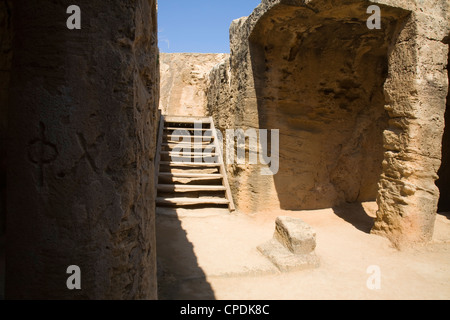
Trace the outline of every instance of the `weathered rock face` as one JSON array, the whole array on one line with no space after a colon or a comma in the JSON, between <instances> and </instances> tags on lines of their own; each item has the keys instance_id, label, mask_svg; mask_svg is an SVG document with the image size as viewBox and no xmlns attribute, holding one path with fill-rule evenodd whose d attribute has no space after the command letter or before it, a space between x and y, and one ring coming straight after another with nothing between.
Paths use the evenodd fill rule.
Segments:
<instances>
[{"instance_id":1,"label":"weathered rock face","mask_svg":"<svg viewBox=\"0 0 450 320\"><path fill-rule=\"evenodd\" d=\"M278 240L281 243L293 253L296 254L306 254L310 253L314 251L316 247L316 234L314 230L300 219L289 217L278 217L276 221L276 227L274 235L274 239Z\"/></svg>"},{"instance_id":2,"label":"weathered rock face","mask_svg":"<svg viewBox=\"0 0 450 320\"><path fill-rule=\"evenodd\" d=\"M449 34L448 1L431 1L422 6L417 3L404 3L404 7L412 11L411 15L389 57L390 72L384 87L386 96L386 105L390 118L389 127L384 134L385 157L383 163L383 173L379 185L378 204L379 208L378 215L373 231L375 233L388 236L397 247L418 242L426 242L431 240L439 196L439 191L435 184L438 170L441 164L442 137L444 129L444 116L448 86L447 68L448 46L441 41Z\"/></svg>"},{"instance_id":3,"label":"weathered rock face","mask_svg":"<svg viewBox=\"0 0 450 320\"><path fill-rule=\"evenodd\" d=\"M14 41L9 114L7 252L6 298L109 299L156 299L156 271L155 254L153 160L155 150L159 81L159 67L157 63L157 25L155 0L127 0L109 2L81 0L77 1L82 13L82 30L70 30L66 28L67 1L54 1L48 2L16 0L14 4L13 28L15 36ZM66 286L66 268L72 264L81 267L81 290L69 291Z\"/></svg>"},{"instance_id":4,"label":"weathered rock face","mask_svg":"<svg viewBox=\"0 0 450 320\"><path fill-rule=\"evenodd\" d=\"M273 238L267 242L256 248L265 256L282 272L298 271L313 268L319 267L320 261L315 253L316 243L316 232L310 226L300 219L286 216L277 218L275 232Z\"/></svg>"},{"instance_id":5,"label":"weathered rock face","mask_svg":"<svg viewBox=\"0 0 450 320\"><path fill-rule=\"evenodd\" d=\"M442 41L449 33L448 1L374 1L348 0L340 2L320 0L300 1L266 0L261 3L249 17L234 21L230 28L231 54L229 70L226 64L216 67L210 75L211 83L208 93L208 110L214 117L220 128L260 128L280 130L280 171L273 177L263 177L255 166L230 166L229 171L237 205L242 211L258 211L276 206L286 209L310 209L333 206L342 203L379 199L379 214L373 231L387 236L396 244L427 241L431 238L439 193L435 183L440 163L445 104L448 86L446 69L448 46ZM381 7L382 29L372 31L365 25L368 18L367 9L370 4L377 4Z\"/></svg>"},{"instance_id":6,"label":"weathered rock face","mask_svg":"<svg viewBox=\"0 0 450 320\"><path fill-rule=\"evenodd\" d=\"M161 91L160 108L164 114L169 115L200 116L205 116L207 103L206 96L206 92L208 85L208 77L209 73L214 66L223 62L230 57L228 54L209 54L187 53L160 53L160 59L161 81Z\"/></svg>"}]
</instances>

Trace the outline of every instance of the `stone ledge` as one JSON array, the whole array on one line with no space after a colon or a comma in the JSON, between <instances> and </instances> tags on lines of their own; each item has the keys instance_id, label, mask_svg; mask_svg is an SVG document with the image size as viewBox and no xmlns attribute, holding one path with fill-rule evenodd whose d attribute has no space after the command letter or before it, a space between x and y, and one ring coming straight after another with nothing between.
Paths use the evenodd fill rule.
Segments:
<instances>
[{"instance_id":1,"label":"stone ledge","mask_svg":"<svg viewBox=\"0 0 450 320\"><path fill-rule=\"evenodd\" d=\"M287 216L281 216L276 219L276 226L273 238L267 242L256 248L266 257L282 272L300 271L307 269L317 268L320 264L319 260L314 251L316 247L316 233L313 228L300 219Z\"/></svg>"},{"instance_id":2,"label":"stone ledge","mask_svg":"<svg viewBox=\"0 0 450 320\"><path fill-rule=\"evenodd\" d=\"M298 271L315 268L319 267L320 263L319 259L314 253L304 254L294 254L275 239L272 239L267 242L259 246L258 245L258 250L265 256L282 272L287 272Z\"/></svg>"}]
</instances>

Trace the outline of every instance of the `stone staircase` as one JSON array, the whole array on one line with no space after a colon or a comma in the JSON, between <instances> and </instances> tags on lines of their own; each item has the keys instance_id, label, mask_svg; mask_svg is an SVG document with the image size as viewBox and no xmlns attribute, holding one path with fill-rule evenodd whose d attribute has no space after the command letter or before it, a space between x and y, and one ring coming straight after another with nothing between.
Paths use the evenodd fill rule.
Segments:
<instances>
[{"instance_id":1,"label":"stone staircase","mask_svg":"<svg viewBox=\"0 0 450 320\"><path fill-rule=\"evenodd\" d=\"M157 209L166 207L175 208L199 209L210 208L228 208L230 212L235 209L227 177L221 149L213 121L211 117L180 117L161 115L158 138L158 142L155 166L156 170L155 176L157 189L156 205Z\"/></svg>"}]
</instances>

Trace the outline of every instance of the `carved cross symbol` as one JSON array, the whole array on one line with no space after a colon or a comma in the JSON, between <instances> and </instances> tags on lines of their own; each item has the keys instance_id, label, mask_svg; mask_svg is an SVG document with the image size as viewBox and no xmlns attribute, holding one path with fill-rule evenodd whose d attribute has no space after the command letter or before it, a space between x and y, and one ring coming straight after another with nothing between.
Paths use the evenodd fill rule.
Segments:
<instances>
[{"instance_id":1,"label":"carved cross symbol","mask_svg":"<svg viewBox=\"0 0 450 320\"><path fill-rule=\"evenodd\" d=\"M39 138L34 139L29 143L28 156L30 161L38 166L39 170L38 183L41 188L44 184L44 166L51 163L57 159L58 155L58 151L56 145L48 141L45 134L45 125L40 121L39 127L40 131Z\"/></svg>"},{"instance_id":2,"label":"carved cross symbol","mask_svg":"<svg viewBox=\"0 0 450 320\"><path fill-rule=\"evenodd\" d=\"M97 171L98 169L96 165L94 160L88 150L90 148L89 147L86 140L82 134L78 133L77 135L80 146L82 149L84 153L83 154L79 161L80 161L86 158L87 162L93 171Z\"/></svg>"}]
</instances>

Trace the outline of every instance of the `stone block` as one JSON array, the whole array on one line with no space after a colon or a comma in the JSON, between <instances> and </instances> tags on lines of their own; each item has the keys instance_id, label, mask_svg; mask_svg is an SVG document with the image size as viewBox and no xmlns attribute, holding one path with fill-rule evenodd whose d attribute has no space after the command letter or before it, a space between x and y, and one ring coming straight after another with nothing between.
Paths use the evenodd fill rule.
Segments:
<instances>
[{"instance_id":1,"label":"stone block","mask_svg":"<svg viewBox=\"0 0 450 320\"><path fill-rule=\"evenodd\" d=\"M267 242L256 248L265 256L282 272L286 272L297 271L319 267L319 259L314 252L316 245L316 234L313 228L300 219L284 216L277 218L275 232L273 238Z\"/></svg>"},{"instance_id":2,"label":"stone block","mask_svg":"<svg viewBox=\"0 0 450 320\"><path fill-rule=\"evenodd\" d=\"M311 227L302 220L298 218L284 216L282 217L278 217L276 221L276 227L274 235L274 239L277 240L293 254L306 254L310 253L314 251L316 246L316 233L312 227Z\"/></svg>"}]
</instances>

